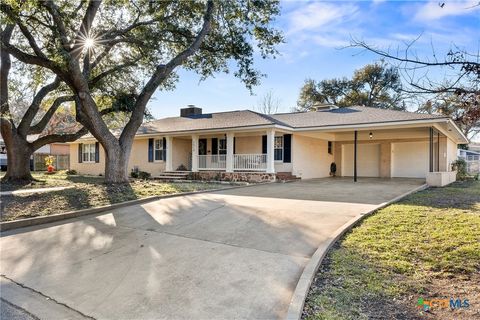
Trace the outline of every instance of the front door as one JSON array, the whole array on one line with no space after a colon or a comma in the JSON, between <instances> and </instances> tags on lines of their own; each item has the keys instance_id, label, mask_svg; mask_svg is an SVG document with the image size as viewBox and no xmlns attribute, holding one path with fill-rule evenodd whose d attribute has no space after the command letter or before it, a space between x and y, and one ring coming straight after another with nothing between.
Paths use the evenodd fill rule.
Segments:
<instances>
[{"instance_id":1,"label":"front door","mask_svg":"<svg viewBox=\"0 0 480 320\"><path fill-rule=\"evenodd\" d=\"M199 139L199 146L198 151L199 149L199 155L207 155L207 139Z\"/></svg>"}]
</instances>

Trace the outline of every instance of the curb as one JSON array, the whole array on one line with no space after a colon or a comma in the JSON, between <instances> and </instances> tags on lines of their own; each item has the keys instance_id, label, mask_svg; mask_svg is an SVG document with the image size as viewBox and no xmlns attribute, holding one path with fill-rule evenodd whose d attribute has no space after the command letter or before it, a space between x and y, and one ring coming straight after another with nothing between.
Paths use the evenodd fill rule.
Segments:
<instances>
[{"instance_id":1,"label":"curb","mask_svg":"<svg viewBox=\"0 0 480 320\"><path fill-rule=\"evenodd\" d=\"M45 216L35 217L11 221L0 222L0 232L32 226L50 223L97 213L105 211L144 203L158 200L184 196L205 193L211 193L219 191L263 185L264 185L276 182L267 182L265 183L261 183L246 185L235 186L206 190L194 191L158 196L152 196L140 199L131 200L109 205L77 210L68 212Z\"/></svg>"},{"instance_id":2,"label":"curb","mask_svg":"<svg viewBox=\"0 0 480 320\"><path fill-rule=\"evenodd\" d=\"M297 283L287 312L286 319L291 320L300 320L302 316L305 300L317 271L326 255L330 249L344 234L350 230L365 218L377 211L388 206L393 203L397 202L403 198L409 195L425 189L429 186L425 184L392 199L392 200L380 205L374 209L351 219L339 228L331 235L330 240L319 247L312 256L303 271Z\"/></svg>"}]
</instances>

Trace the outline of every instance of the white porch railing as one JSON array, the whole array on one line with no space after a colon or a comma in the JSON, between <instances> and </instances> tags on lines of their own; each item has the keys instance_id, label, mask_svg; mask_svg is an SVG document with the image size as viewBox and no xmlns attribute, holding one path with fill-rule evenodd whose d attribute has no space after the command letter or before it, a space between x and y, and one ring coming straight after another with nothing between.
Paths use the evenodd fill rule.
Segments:
<instances>
[{"instance_id":1,"label":"white porch railing","mask_svg":"<svg viewBox=\"0 0 480 320\"><path fill-rule=\"evenodd\" d=\"M265 171L267 167L267 154L234 154L234 164L233 169L236 170L261 171Z\"/></svg>"},{"instance_id":2,"label":"white porch railing","mask_svg":"<svg viewBox=\"0 0 480 320\"><path fill-rule=\"evenodd\" d=\"M226 168L226 155L199 155L198 158L198 169L201 170L225 170Z\"/></svg>"}]
</instances>

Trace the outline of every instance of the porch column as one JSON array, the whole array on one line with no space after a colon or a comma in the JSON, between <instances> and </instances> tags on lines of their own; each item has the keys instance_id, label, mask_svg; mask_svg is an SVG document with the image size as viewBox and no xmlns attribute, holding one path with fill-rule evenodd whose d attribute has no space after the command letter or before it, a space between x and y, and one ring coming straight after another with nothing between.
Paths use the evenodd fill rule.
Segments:
<instances>
[{"instance_id":1,"label":"porch column","mask_svg":"<svg viewBox=\"0 0 480 320\"><path fill-rule=\"evenodd\" d=\"M266 172L269 173L275 173L274 160L274 144L275 130L272 129L267 131L267 168Z\"/></svg>"},{"instance_id":2,"label":"porch column","mask_svg":"<svg viewBox=\"0 0 480 320\"><path fill-rule=\"evenodd\" d=\"M354 182L357 182L357 147L358 133L355 129L354 134Z\"/></svg>"},{"instance_id":3,"label":"porch column","mask_svg":"<svg viewBox=\"0 0 480 320\"><path fill-rule=\"evenodd\" d=\"M166 171L173 171L173 139L171 136L167 136L166 139Z\"/></svg>"},{"instance_id":4,"label":"porch column","mask_svg":"<svg viewBox=\"0 0 480 320\"><path fill-rule=\"evenodd\" d=\"M226 164L226 172L233 172L234 170L234 134L233 132L229 132L226 136L227 140L227 145Z\"/></svg>"},{"instance_id":5,"label":"porch column","mask_svg":"<svg viewBox=\"0 0 480 320\"><path fill-rule=\"evenodd\" d=\"M199 140L198 135L192 135L192 172L198 172L198 150Z\"/></svg>"}]
</instances>

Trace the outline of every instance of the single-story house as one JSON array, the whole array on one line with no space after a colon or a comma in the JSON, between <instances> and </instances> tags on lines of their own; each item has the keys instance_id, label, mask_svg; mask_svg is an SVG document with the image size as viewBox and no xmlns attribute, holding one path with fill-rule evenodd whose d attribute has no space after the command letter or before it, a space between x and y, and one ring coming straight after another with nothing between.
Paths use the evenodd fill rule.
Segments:
<instances>
[{"instance_id":1,"label":"single-story house","mask_svg":"<svg viewBox=\"0 0 480 320\"><path fill-rule=\"evenodd\" d=\"M287 113L268 115L248 110L203 114L201 108L190 106L182 109L180 116L161 119L148 122L140 127L135 138L129 162L129 170L143 170L157 177L180 170L192 172L192 176L205 179L214 178L229 180L274 180L278 174L295 176L304 179L329 177L334 162L336 167L336 176L390 178L395 177L418 178L429 178L433 184L444 184L456 178L451 165L457 158L457 145L468 143L467 139L451 119L445 116L379 109L360 106L341 108L333 106L321 106L316 111ZM70 167L83 174L103 174L105 156L103 150L92 136L86 136L70 144Z\"/></svg>"}]
</instances>

